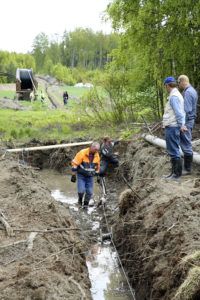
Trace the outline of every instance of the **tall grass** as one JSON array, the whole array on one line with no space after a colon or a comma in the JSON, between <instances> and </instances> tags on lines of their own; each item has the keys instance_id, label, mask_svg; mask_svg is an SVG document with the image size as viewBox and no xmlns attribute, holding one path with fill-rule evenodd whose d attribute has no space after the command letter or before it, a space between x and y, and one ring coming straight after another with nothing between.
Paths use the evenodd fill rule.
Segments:
<instances>
[{"instance_id":1,"label":"tall grass","mask_svg":"<svg viewBox=\"0 0 200 300\"><path fill-rule=\"evenodd\" d=\"M20 111L4 110L0 110L0 138L3 140L12 140L25 141L31 138L36 138L42 140L51 138L66 139L71 132L71 126L78 124L82 129L85 125L84 124L85 121L82 117L80 121L80 116L74 112L73 114L69 111L54 110L52 111Z\"/></svg>"}]
</instances>

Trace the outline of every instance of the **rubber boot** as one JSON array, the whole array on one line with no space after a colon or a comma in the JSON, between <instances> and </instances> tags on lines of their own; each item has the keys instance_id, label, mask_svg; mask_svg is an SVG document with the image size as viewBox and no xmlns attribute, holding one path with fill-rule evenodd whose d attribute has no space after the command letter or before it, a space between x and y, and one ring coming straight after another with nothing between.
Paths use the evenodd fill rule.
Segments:
<instances>
[{"instance_id":1,"label":"rubber boot","mask_svg":"<svg viewBox=\"0 0 200 300\"><path fill-rule=\"evenodd\" d=\"M172 161L172 158L171 160L171 173L167 175L163 175L163 178L167 179L167 178L171 177L174 172L174 165Z\"/></svg>"},{"instance_id":2,"label":"rubber boot","mask_svg":"<svg viewBox=\"0 0 200 300\"><path fill-rule=\"evenodd\" d=\"M79 193L78 196L78 203L81 207L82 205L83 196L84 194L83 193Z\"/></svg>"},{"instance_id":3,"label":"rubber boot","mask_svg":"<svg viewBox=\"0 0 200 300\"><path fill-rule=\"evenodd\" d=\"M180 182L182 173L182 160L180 159L176 159L178 160L172 160L172 161L174 168L174 172L170 177L166 178L166 179L175 181Z\"/></svg>"},{"instance_id":4,"label":"rubber boot","mask_svg":"<svg viewBox=\"0 0 200 300\"><path fill-rule=\"evenodd\" d=\"M83 209L88 210L89 201L91 197L92 196L89 196L86 194L84 201Z\"/></svg>"},{"instance_id":5,"label":"rubber boot","mask_svg":"<svg viewBox=\"0 0 200 300\"><path fill-rule=\"evenodd\" d=\"M184 155L184 167L182 173L183 177L185 175L190 175L191 173L191 168L193 159L193 155L189 156L188 155Z\"/></svg>"}]
</instances>

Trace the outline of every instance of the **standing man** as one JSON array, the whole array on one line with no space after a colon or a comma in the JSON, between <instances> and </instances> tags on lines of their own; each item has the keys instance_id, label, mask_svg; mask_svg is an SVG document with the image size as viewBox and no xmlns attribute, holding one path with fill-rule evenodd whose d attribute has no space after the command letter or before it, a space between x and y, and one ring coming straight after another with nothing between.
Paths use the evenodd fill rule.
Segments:
<instances>
[{"instance_id":1,"label":"standing man","mask_svg":"<svg viewBox=\"0 0 200 300\"><path fill-rule=\"evenodd\" d=\"M114 152L113 154L113 147L117 144L123 139L121 138L113 142L111 140L110 136L105 136L103 140L103 143L101 147L101 160L100 175L102 176L105 174L107 167L109 164L113 164L116 168L117 167L119 166L119 162L118 157L119 153L118 152Z\"/></svg>"},{"instance_id":2,"label":"standing man","mask_svg":"<svg viewBox=\"0 0 200 300\"><path fill-rule=\"evenodd\" d=\"M180 141L180 133L183 133L187 131L187 129L185 125L184 100L182 96L176 87L177 85L175 78L171 77L167 77L164 82L166 90L169 95L166 105L163 117L163 125L165 129L166 147L167 151L171 158L172 170L170 175L163 176L164 178L175 181L179 181L182 174L182 164L181 157L179 149Z\"/></svg>"},{"instance_id":3,"label":"standing man","mask_svg":"<svg viewBox=\"0 0 200 300\"><path fill-rule=\"evenodd\" d=\"M41 90L41 94L40 95L42 104L45 104L45 96L43 90Z\"/></svg>"},{"instance_id":4,"label":"standing man","mask_svg":"<svg viewBox=\"0 0 200 300\"><path fill-rule=\"evenodd\" d=\"M186 115L185 120L185 125L187 128L187 132L183 133L181 131L180 140L180 145L182 150L184 154L184 168L182 174L183 175L187 175L191 174L191 169L193 158L193 151L191 142L192 136L191 131L192 133L192 128L193 128L196 115L196 108L198 99L198 95L195 89L190 85L189 78L185 75L180 75L178 79L179 89L183 90L184 106L184 110Z\"/></svg>"},{"instance_id":5,"label":"standing man","mask_svg":"<svg viewBox=\"0 0 200 300\"><path fill-rule=\"evenodd\" d=\"M89 204L89 201L93 193L93 178L95 175L99 175L100 162L100 158L98 152L100 148L100 146L98 142L94 142L89 148L84 149L77 153L75 157L72 161L72 173L71 180L72 182L76 182L76 173L77 175L78 202L82 207L82 204L84 204L84 208L87 209ZM82 203L84 194L85 192L85 196L84 203Z\"/></svg>"},{"instance_id":6,"label":"standing man","mask_svg":"<svg viewBox=\"0 0 200 300\"><path fill-rule=\"evenodd\" d=\"M67 92L66 90L63 94L63 99L64 105L67 105L68 103L68 99L69 97Z\"/></svg>"}]
</instances>

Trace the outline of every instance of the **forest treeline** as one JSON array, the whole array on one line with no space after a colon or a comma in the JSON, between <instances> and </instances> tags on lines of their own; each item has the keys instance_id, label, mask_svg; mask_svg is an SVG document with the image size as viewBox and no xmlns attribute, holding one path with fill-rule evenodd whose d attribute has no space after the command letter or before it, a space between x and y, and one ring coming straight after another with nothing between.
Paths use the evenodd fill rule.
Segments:
<instances>
[{"instance_id":1,"label":"forest treeline","mask_svg":"<svg viewBox=\"0 0 200 300\"><path fill-rule=\"evenodd\" d=\"M44 33L40 33L33 41L33 51L29 54L19 54L0 52L0 70L11 72L15 67L31 67L38 73L49 74L70 85L80 81L93 81L102 85L107 97L105 102L105 94L101 95L98 89L91 90L83 102L86 108L90 108L100 121L110 119L117 123L125 122L126 124L138 120L141 114L146 116L147 120L151 121L161 118L163 113L166 97L164 82L165 77L170 76L177 78L182 74L186 74L189 78L192 85L199 91L200 87L200 0L193 1L189 0L174 1L170 0L112 0L106 10L107 16L111 21L115 33L106 35L101 32L94 33L91 29L78 28L73 32L64 32L63 37L51 40Z\"/></svg>"},{"instance_id":2,"label":"forest treeline","mask_svg":"<svg viewBox=\"0 0 200 300\"><path fill-rule=\"evenodd\" d=\"M110 54L112 50L118 47L118 34L105 34L101 32L94 32L90 29L77 28L75 31L69 32L65 31L62 37L55 35L51 40L46 34L42 32L35 37L31 53L25 54L10 53L5 51L0 51L0 71L15 74L16 72L16 68L33 68L35 73L46 74L52 76L69 85L72 85L85 79L92 79L89 77L97 76L98 72L91 72L95 70L103 71L105 64L111 60ZM11 78L1 77L1 82L8 82L12 80Z\"/></svg>"}]
</instances>

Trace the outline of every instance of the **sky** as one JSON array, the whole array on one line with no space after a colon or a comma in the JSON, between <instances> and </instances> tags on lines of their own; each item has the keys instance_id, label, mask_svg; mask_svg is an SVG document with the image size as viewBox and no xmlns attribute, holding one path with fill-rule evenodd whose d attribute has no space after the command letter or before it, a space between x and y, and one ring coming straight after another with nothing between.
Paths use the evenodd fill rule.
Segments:
<instances>
[{"instance_id":1,"label":"sky","mask_svg":"<svg viewBox=\"0 0 200 300\"><path fill-rule=\"evenodd\" d=\"M0 3L1 14L0 21L0 28L1 32L0 37L0 50L21 53L26 53L32 50L33 39L40 33L43 32L48 35L50 39L55 37L55 33L61 37L65 30L68 32L74 30L79 27L92 29L94 32L102 30L105 33L112 33L111 22L103 23L101 20L101 14L112 0L31 0L1 0Z\"/></svg>"}]
</instances>

